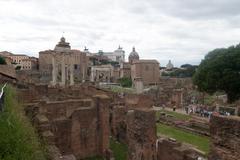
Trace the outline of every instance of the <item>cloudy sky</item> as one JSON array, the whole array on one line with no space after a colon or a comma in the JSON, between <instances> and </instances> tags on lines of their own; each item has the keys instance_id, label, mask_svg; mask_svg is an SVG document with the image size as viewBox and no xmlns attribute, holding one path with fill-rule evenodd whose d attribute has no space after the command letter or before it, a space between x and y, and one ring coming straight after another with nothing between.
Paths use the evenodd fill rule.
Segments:
<instances>
[{"instance_id":1,"label":"cloudy sky","mask_svg":"<svg viewBox=\"0 0 240 160\"><path fill-rule=\"evenodd\" d=\"M92 52L96 52L100 49L104 51L114 51L120 44L126 52L127 57L134 45L141 58L157 59L164 67L169 59L173 60L174 65L178 66L185 63L198 64L207 52L216 48L227 47L240 42L240 0L0 0L0 51L6 50L14 53L25 54L38 57L38 52L47 49L53 49L55 45L59 40L63 33L67 41L71 43L72 48L83 50L85 45Z\"/></svg>"}]
</instances>

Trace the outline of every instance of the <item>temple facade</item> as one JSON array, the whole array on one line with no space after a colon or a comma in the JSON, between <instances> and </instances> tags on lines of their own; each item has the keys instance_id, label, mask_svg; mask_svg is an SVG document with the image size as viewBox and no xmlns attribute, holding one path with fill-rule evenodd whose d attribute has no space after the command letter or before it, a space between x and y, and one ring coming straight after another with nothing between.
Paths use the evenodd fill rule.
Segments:
<instances>
[{"instance_id":1,"label":"temple facade","mask_svg":"<svg viewBox=\"0 0 240 160\"><path fill-rule=\"evenodd\" d=\"M158 83L159 81L160 76L159 63L157 60L152 60L140 59L142 60L138 60L134 61L132 65L131 66L131 77L133 82L137 79L141 78L144 85L154 85Z\"/></svg>"},{"instance_id":2,"label":"temple facade","mask_svg":"<svg viewBox=\"0 0 240 160\"><path fill-rule=\"evenodd\" d=\"M82 52L78 50L72 50L70 44L66 42L65 38L63 36L55 47L54 50L48 50L39 52L39 59L40 81L43 83L51 84L52 85L59 85L63 86L68 85L74 85L75 83L79 83L84 82L84 81L89 78L87 76L88 60L85 52Z\"/></svg>"}]
</instances>

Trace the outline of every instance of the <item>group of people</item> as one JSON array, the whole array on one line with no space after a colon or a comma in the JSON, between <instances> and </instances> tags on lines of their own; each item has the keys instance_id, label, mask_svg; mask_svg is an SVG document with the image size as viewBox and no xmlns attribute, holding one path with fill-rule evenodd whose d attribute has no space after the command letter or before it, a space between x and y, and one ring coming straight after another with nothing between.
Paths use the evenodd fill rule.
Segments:
<instances>
[{"instance_id":1,"label":"group of people","mask_svg":"<svg viewBox=\"0 0 240 160\"><path fill-rule=\"evenodd\" d=\"M210 107L203 105L199 104L201 105L196 105L197 104L193 105L190 105L186 107L185 106L185 110L186 114L196 114L202 117L210 118L213 113L222 115L226 116L230 116L230 113L226 111L216 111L216 107Z\"/></svg>"},{"instance_id":2,"label":"group of people","mask_svg":"<svg viewBox=\"0 0 240 160\"><path fill-rule=\"evenodd\" d=\"M186 114L196 114L202 117L210 118L210 116L211 116L213 112L212 108L208 108L207 106L201 105L190 105L186 107L185 106L185 110Z\"/></svg>"}]
</instances>

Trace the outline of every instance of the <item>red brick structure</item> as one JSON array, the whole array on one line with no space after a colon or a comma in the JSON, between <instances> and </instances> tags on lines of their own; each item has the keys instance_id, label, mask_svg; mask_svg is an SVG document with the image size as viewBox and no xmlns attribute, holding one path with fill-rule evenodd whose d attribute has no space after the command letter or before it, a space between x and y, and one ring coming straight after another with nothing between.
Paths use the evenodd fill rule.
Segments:
<instances>
[{"instance_id":1,"label":"red brick structure","mask_svg":"<svg viewBox=\"0 0 240 160\"><path fill-rule=\"evenodd\" d=\"M209 160L239 160L240 158L240 118L238 117L230 117L216 116L212 116L210 122L210 126L211 142L212 142L211 146L211 150L209 156Z\"/></svg>"},{"instance_id":2,"label":"red brick structure","mask_svg":"<svg viewBox=\"0 0 240 160\"><path fill-rule=\"evenodd\" d=\"M57 146L62 156L66 156L71 155L76 157L76 159L81 159L89 157L97 156L97 155L105 157L107 152L109 152L109 140L110 132L109 117L110 99L103 91L99 91L95 88L88 88L88 90L83 89L86 87L76 89L66 88L49 88L45 86L40 86L27 89L22 91L25 100L33 103L28 103L26 110L27 115L32 119L34 124L43 138L46 139L49 145ZM32 92L32 96L28 93L32 90L36 92Z\"/></svg>"},{"instance_id":3,"label":"red brick structure","mask_svg":"<svg viewBox=\"0 0 240 160\"><path fill-rule=\"evenodd\" d=\"M128 111L127 118L127 129L128 149L128 160L156 160L156 141L157 137L156 133L155 114L156 113L152 110L146 109L148 110L132 110Z\"/></svg>"},{"instance_id":4,"label":"red brick structure","mask_svg":"<svg viewBox=\"0 0 240 160\"><path fill-rule=\"evenodd\" d=\"M159 83L160 73L159 66L159 62L155 60L138 60L133 62L131 66L131 77L133 82L135 78L142 78L143 84L146 85L156 84Z\"/></svg>"},{"instance_id":5,"label":"red brick structure","mask_svg":"<svg viewBox=\"0 0 240 160\"><path fill-rule=\"evenodd\" d=\"M127 143L127 125L126 121L127 115L127 110L126 106L122 106L116 105L117 106L113 106L111 110L110 119L111 131L111 135L118 141L123 143Z\"/></svg>"},{"instance_id":6,"label":"red brick structure","mask_svg":"<svg viewBox=\"0 0 240 160\"><path fill-rule=\"evenodd\" d=\"M9 65L0 65L0 83L7 83L5 82L12 83L16 83L17 79L15 70L13 66Z\"/></svg>"},{"instance_id":7,"label":"red brick structure","mask_svg":"<svg viewBox=\"0 0 240 160\"><path fill-rule=\"evenodd\" d=\"M163 139L158 139L157 144L157 160L197 160L198 157L204 157L202 153L199 151L183 144L172 139L167 139L161 138Z\"/></svg>"}]
</instances>

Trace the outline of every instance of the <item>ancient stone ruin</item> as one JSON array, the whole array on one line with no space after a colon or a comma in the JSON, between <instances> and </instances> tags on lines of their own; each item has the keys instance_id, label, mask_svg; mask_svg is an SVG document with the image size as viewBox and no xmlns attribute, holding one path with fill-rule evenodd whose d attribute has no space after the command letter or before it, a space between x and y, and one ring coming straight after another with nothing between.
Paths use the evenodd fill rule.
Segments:
<instances>
[{"instance_id":1,"label":"ancient stone ruin","mask_svg":"<svg viewBox=\"0 0 240 160\"><path fill-rule=\"evenodd\" d=\"M31 99L24 99L26 100L30 100L26 108L26 112L28 116L32 119L33 123L42 137L43 137L52 148L59 149L62 156L73 156L79 159L96 156L99 155L105 157L108 151L109 147L109 138L110 134L109 121L109 109L110 99L107 95L102 92L102 94L97 94L97 91L91 93L96 93L96 94L89 96L85 93L84 95L84 89L78 88L78 90L64 89L59 89L64 92L57 96L57 88L47 88L44 86L35 89L35 92L39 92L39 99L37 100L33 97L34 94L28 95L31 93L31 89L23 90L25 98L29 97ZM43 90L47 91L45 97L40 97ZM50 98L55 94L55 99ZM67 97L72 94L71 98ZM65 95L64 93L69 93ZM87 97L80 97L85 96Z\"/></svg>"},{"instance_id":2,"label":"ancient stone ruin","mask_svg":"<svg viewBox=\"0 0 240 160\"><path fill-rule=\"evenodd\" d=\"M156 141L157 137L156 133L155 116L155 112L152 110L129 110L127 114L127 128L128 148L129 146L128 155L128 159L131 160L156 160Z\"/></svg>"},{"instance_id":3,"label":"ancient stone ruin","mask_svg":"<svg viewBox=\"0 0 240 160\"><path fill-rule=\"evenodd\" d=\"M177 140L172 139L160 138L157 142L157 155L158 159L156 160L197 160L198 157L204 157L203 153L202 153L198 150L195 149L191 147L176 141Z\"/></svg>"},{"instance_id":4,"label":"ancient stone ruin","mask_svg":"<svg viewBox=\"0 0 240 160\"><path fill-rule=\"evenodd\" d=\"M95 156L101 156L109 159L113 159L112 151L109 148L109 137L128 145L128 160L195 160L200 157L204 157L203 153L188 145L182 144L173 139L161 138L157 139L155 111L152 108L154 100L150 96L144 95L134 95L134 94L122 96L111 92L96 88L90 85L83 85L63 88L57 87L50 87L43 85L30 85L28 86L19 86L19 93L21 98L24 102L27 116L32 120L33 124L37 129L42 138L46 140L49 146L49 151L53 160L71 160L82 159ZM209 156L209 160L238 160L240 155L239 151L240 137L240 122L239 118L231 117L212 116L210 123L210 134L212 142L211 149ZM199 125L197 121L188 121L189 125ZM158 119L161 121L172 123L172 119ZM204 129L209 127L204 123L200 123ZM200 131L195 133L202 134ZM186 128L187 126L181 125Z\"/></svg>"},{"instance_id":5,"label":"ancient stone ruin","mask_svg":"<svg viewBox=\"0 0 240 160\"><path fill-rule=\"evenodd\" d=\"M211 150L209 156L209 160L239 160L240 158L240 118L238 117L230 117L216 116L212 116L210 123L211 145Z\"/></svg>"}]
</instances>

